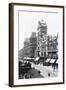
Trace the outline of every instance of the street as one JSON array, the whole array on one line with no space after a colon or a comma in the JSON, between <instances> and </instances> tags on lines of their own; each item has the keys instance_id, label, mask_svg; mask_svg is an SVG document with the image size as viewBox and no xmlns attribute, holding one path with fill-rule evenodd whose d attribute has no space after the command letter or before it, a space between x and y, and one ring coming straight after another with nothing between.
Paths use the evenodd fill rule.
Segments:
<instances>
[{"instance_id":1,"label":"street","mask_svg":"<svg viewBox=\"0 0 66 90\"><path fill-rule=\"evenodd\" d=\"M58 72L57 69L53 70L55 69L51 66L44 66L41 64L39 64L37 65L31 62L31 66L40 71L40 73L44 78L47 77L57 77L58 76Z\"/></svg>"}]
</instances>

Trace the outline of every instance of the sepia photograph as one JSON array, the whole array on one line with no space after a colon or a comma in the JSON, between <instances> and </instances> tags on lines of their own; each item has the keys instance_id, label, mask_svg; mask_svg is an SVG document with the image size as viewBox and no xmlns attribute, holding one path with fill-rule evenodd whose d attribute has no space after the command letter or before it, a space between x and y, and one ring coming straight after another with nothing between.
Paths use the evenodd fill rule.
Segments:
<instances>
[{"instance_id":1,"label":"sepia photograph","mask_svg":"<svg viewBox=\"0 0 66 90\"><path fill-rule=\"evenodd\" d=\"M17 86L23 85L21 86L39 85L45 85L56 84L60 84L64 83L64 48L64 13L64 6L45 5L27 4L17 4L11 3L10 6L10 28L11 34L10 32L11 39L10 48L13 48L9 50L11 50L10 57L11 57L9 62L10 68L9 70L10 74L10 85Z\"/></svg>"}]
</instances>

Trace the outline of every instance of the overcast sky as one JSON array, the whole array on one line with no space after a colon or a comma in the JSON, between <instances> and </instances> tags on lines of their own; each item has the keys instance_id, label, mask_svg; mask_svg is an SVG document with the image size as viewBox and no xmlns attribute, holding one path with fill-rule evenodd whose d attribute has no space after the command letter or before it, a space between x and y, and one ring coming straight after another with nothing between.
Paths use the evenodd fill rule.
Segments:
<instances>
[{"instance_id":1,"label":"overcast sky","mask_svg":"<svg viewBox=\"0 0 66 90\"><path fill-rule=\"evenodd\" d=\"M19 51L22 47L23 49L23 46L25 38L29 38L31 34L31 32L37 32L38 21L42 19L47 23L47 35L53 35L53 36L57 35L59 28L59 21L58 23L59 20L58 13L54 13L40 12L32 12L20 11L19 14Z\"/></svg>"}]
</instances>

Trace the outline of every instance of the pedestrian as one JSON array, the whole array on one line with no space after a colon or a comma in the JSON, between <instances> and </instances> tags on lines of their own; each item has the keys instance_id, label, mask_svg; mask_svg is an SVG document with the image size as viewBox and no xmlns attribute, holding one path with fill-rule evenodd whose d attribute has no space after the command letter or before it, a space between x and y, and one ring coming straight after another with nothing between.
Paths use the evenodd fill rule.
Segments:
<instances>
[{"instance_id":1,"label":"pedestrian","mask_svg":"<svg viewBox=\"0 0 66 90\"><path fill-rule=\"evenodd\" d=\"M55 63L53 63L53 67L54 67L53 71L55 71Z\"/></svg>"},{"instance_id":2,"label":"pedestrian","mask_svg":"<svg viewBox=\"0 0 66 90\"><path fill-rule=\"evenodd\" d=\"M48 74L49 78L50 76L50 71Z\"/></svg>"}]
</instances>

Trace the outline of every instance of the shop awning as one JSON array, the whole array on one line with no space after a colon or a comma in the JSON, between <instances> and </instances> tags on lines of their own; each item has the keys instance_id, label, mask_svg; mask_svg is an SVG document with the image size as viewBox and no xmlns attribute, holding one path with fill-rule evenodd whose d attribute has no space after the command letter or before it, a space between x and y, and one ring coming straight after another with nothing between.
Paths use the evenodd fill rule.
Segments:
<instances>
[{"instance_id":1,"label":"shop awning","mask_svg":"<svg viewBox=\"0 0 66 90\"><path fill-rule=\"evenodd\" d=\"M47 59L46 62L50 62L50 59Z\"/></svg>"},{"instance_id":2,"label":"shop awning","mask_svg":"<svg viewBox=\"0 0 66 90\"><path fill-rule=\"evenodd\" d=\"M58 60L57 59L56 64L58 64Z\"/></svg>"},{"instance_id":3,"label":"shop awning","mask_svg":"<svg viewBox=\"0 0 66 90\"><path fill-rule=\"evenodd\" d=\"M39 59L39 57L35 58L35 61L38 61Z\"/></svg>"},{"instance_id":4,"label":"shop awning","mask_svg":"<svg viewBox=\"0 0 66 90\"><path fill-rule=\"evenodd\" d=\"M56 60L57 59L52 59L51 58L50 63L54 63Z\"/></svg>"},{"instance_id":5,"label":"shop awning","mask_svg":"<svg viewBox=\"0 0 66 90\"><path fill-rule=\"evenodd\" d=\"M26 60L31 60L35 58L25 57L23 58Z\"/></svg>"}]
</instances>

